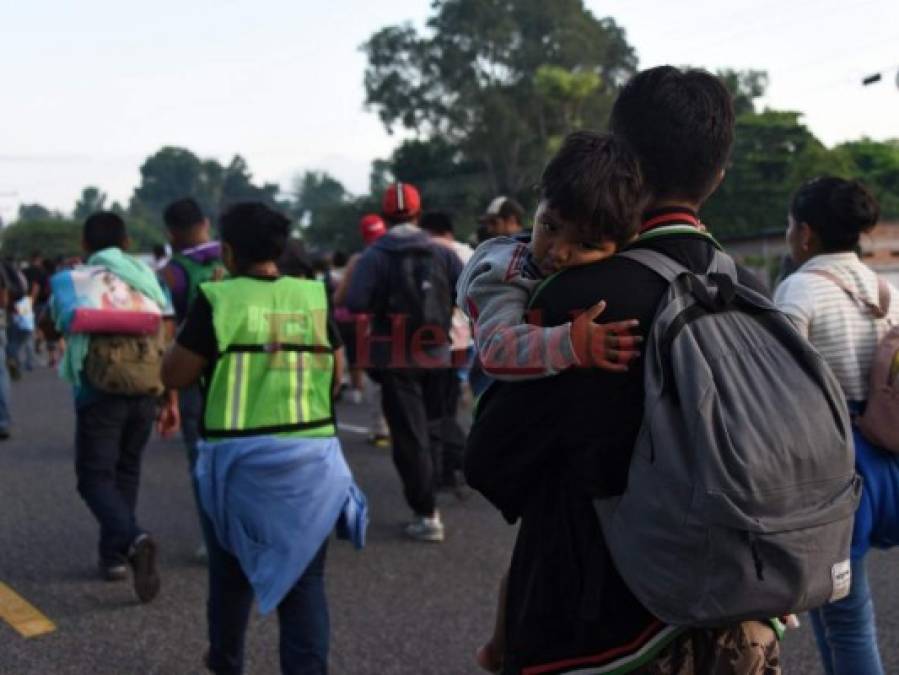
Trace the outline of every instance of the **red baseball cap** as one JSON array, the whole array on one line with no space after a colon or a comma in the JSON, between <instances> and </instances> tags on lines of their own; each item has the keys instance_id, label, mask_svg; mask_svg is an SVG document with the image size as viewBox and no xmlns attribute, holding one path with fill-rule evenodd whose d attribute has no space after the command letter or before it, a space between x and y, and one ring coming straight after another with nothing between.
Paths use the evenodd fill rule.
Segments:
<instances>
[{"instance_id":1,"label":"red baseball cap","mask_svg":"<svg viewBox=\"0 0 899 675\"><path fill-rule=\"evenodd\" d=\"M384 216L394 219L406 217L411 218L417 215L421 209L421 200L418 190L411 184L398 182L390 185L385 192L382 201L382 212Z\"/></svg>"},{"instance_id":2,"label":"red baseball cap","mask_svg":"<svg viewBox=\"0 0 899 675\"><path fill-rule=\"evenodd\" d=\"M381 216L377 214L366 214L360 221L359 226L361 235L366 246L369 245L385 234L387 230L386 226Z\"/></svg>"}]
</instances>

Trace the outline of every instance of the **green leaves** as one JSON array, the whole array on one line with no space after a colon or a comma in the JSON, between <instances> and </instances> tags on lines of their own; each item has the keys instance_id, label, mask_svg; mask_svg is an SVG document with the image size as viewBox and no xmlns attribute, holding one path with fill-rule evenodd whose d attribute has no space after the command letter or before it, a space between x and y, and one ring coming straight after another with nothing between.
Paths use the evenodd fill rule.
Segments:
<instances>
[{"instance_id":1,"label":"green leaves","mask_svg":"<svg viewBox=\"0 0 899 675\"><path fill-rule=\"evenodd\" d=\"M540 0L436 0L424 35L408 25L386 27L375 33L363 47L369 60L365 75L366 104L376 111L388 132L399 126L416 132L423 143L438 139L452 146L463 161L475 162L483 173L482 199L502 193L528 198L555 141L578 126L603 127L616 87L636 69L636 55L612 19L597 20L579 0L555 0L551 4Z\"/></svg>"}]
</instances>

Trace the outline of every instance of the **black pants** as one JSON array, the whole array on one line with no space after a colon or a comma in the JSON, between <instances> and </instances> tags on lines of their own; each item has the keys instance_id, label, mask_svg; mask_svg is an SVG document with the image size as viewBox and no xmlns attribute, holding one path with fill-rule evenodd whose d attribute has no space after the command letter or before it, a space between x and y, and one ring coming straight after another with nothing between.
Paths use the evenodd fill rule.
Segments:
<instances>
[{"instance_id":1,"label":"black pants","mask_svg":"<svg viewBox=\"0 0 899 675\"><path fill-rule=\"evenodd\" d=\"M457 417L458 408L462 393L462 383L456 370L451 370L445 380L444 386L445 414L442 421L440 438L442 451L442 477L440 482L444 485L455 485L457 478L463 469L466 435L459 423Z\"/></svg>"},{"instance_id":2,"label":"black pants","mask_svg":"<svg viewBox=\"0 0 899 675\"><path fill-rule=\"evenodd\" d=\"M135 515L138 493L142 454L150 437L155 417L155 399L148 396L125 396L98 394L96 399L78 408L76 412L76 458L75 463L78 491L100 524L99 552L101 561L106 564L115 564L123 560L131 543L142 532L137 525Z\"/></svg>"},{"instance_id":3,"label":"black pants","mask_svg":"<svg viewBox=\"0 0 899 675\"><path fill-rule=\"evenodd\" d=\"M325 591L324 575L328 538L321 547L298 580L277 607L280 637L279 642L281 670L283 675L325 675L328 671L328 656L330 635L328 606ZM245 639L254 596L252 587L237 559L222 547L207 516L203 514L209 557L209 592L207 608L210 647L209 654L209 669L219 675L238 675L243 672Z\"/></svg>"},{"instance_id":4,"label":"black pants","mask_svg":"<svg viewBox=\"0 0 899 675\"><path fill-rule=\"evenodd\" d=\"M448 414L447 378L456 376L452 369L419 370L415 369L378 370L372 377L382 385L382 409L391 434L393 449L393 459L403 485L404 495L410 507L418 516L432 516L436 507L435 495L438 472L442 469L441 454L441 440L445 420Z\"/></svg>"}]
</instances>

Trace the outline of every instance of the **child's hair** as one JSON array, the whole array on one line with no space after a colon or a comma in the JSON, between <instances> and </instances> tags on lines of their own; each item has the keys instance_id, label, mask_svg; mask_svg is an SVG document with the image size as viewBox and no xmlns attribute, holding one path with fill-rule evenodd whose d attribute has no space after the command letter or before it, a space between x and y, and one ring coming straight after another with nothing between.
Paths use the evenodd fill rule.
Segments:
<instances>
[{"instance_id":1,"label":"child's hair","mask_svg":"<svg viewBox=\"0 0 899 675\"><path fill-rule=\"evenodd\" d=\"M90 215L84 222L82 238L85 248L92 253L111 247L125 248L128 238L126 226L122 218L117 213L106 211L100 211Z\"/></svg>"},{"instance_id":2,"label":"child's hair","mask_svg":"<svg viewBox=\"0 0 899 675\"><path fill-rule=\"evenodd\" d=\"M290 220L283 215L261 202L244 202L233 205L221 216L219 228L222 241L228 244L232 249L238 269L245 268L254 263L278 260L284 251L289 234Z\"/></svg>"},{"instance_id":3,"label":"child's hair","mask_svg":"<svg viewBox=\"0 0 899 675\"><path fill-rule=\"evenodd\" d=\"M420 228L434 235L452 234L454 230L452 218L449 214L441 211L431 211L423 213L419 223Z\"/></svg>"},{"instance_id":4,"label":"child's hair","mask_svg":"<svg viewBox=\"0 0 899 675\"><path fill-rule=\"evenodd\" d=\"M719 78L700 70L680 70L671 66L661 66L640 72L629 81L617 97L611 113L610 130L628 141L639 156L647 186L656 198L673 197L702 201L713 191L720 172L727 164L734 138L734 109L731 95Z\"/></svg>"},{"instance_id":5,"label":"child's hair","mask_svg":"<svg viewBox=\"0 0 899 675\"><path fill-rule=\"evenodd\" d=\"M189 230L203 222L205 217L200 207L194 199L188 197L180 199L169 204L163 212L163 218L167 228L172 231L185 231Z\"/></svg>"},{"instance_id":6,"label":"child's hair","mask_svg":"<svg viewBox=\"0 0 899 675\"><path fill-rule=\"evenodd\" d=\"M825 252L851 251L857 247L862 233L869 231L876 225L880 214L878 202L868 189L858 181L826 176L813 179L802 185L794 195L790 208L791 215L797 223L807 223L819 238Z\"/></svg>"},{"instance_id":7,"label":"child's hair","mask_svg":"<svg viewBox=\"0 0 899 675\"><path fill-rule=\"evenodd\" d=\"M638 159L625 141L610 134L601 134L585 131L579 131L568 135L559 150L546 166L540 181L541 196L553 210L584 233L613 241L620 246L630 240L636 232L639 215L645 203L643 182Z\"/></svg>"}]
</instances>

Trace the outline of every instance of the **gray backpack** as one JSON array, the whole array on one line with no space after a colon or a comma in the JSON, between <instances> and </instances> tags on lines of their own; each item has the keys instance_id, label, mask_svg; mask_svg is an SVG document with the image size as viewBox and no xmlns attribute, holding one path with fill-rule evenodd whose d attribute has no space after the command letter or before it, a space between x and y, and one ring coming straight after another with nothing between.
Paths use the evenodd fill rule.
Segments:
<instances>
[{"instance_id":1,"label":"gray backpack","mask_svg":"<svg viewBox=\"0 0 899 675\"><path fill-rule=\"evenodd\" d=\"M621 254L652 269L671 284L659 305L646 345L644 417L630 465L627 488L622 496L594 501L605 538L618 571L638 600L659 619L674 625L714 626L799 612L845 597L850 586L849 547L862 482L855 472L849 413L840 386L820 356L768 299L738 283L734 260L717 250L707 274L695 274L658 252L642 249Z\"/></svg>"}]
</instances>

